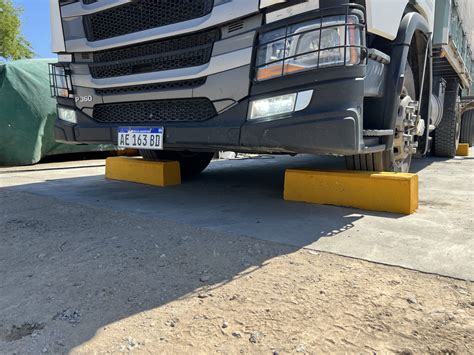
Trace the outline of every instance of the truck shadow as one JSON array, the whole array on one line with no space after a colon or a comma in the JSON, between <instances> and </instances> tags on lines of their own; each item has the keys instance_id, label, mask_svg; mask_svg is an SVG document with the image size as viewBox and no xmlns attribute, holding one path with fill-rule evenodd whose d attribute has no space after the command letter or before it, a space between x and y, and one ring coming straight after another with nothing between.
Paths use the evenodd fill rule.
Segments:
<instances>
[{"instance_id":1,"label":"truck shadow","mask_svg":"<svg viewBox=\"0 0 474 355\"><path fill-rule=\"evenodd\" d=\"M304 247L325 236L333 236L352 227L353 223L364 215L378 216L393 219L404 218L400 215L380 212L363 211L356 209L289 202L283 200L284 176L286 168L307 168L340 170L344 168L344 161L338 158L305 156L295 157L264 157L255 159L215 161L201 176L178 186L163 189L150 186L112 181L105 181L103 176L74 178L69 180L59 180L31 186L25 185L18 187L24 191L56 197L61 200L124 211L150 217L155 217L192 226L277 242L299 247Z\"/></svg>"},{"instance_id":2,"label":"truck shadow","mask_svg":"<svg viewBox=\"0 0 474 355\"><path fill-rule=\"evenodd\" d=\"M448 158L440 157L433 157L429 156L431 157L417 159L413 159L410 171L412 173L418 173L423 170L434 164L444 163L451 162L458 160L460 161L465 159L469 157L465 157Z\"/></svg>"},{"instance_id":3,"label":"truck shadow","mask_svg":"<svg viewBox=\"0 0 474 355\"><path fill-rule=\"evenodd\" d=\"M33 347L37 353L45 346L41 341L54 340L46 345L52 353L65 353L90 340L107 325L186 297L195 297L213 287L218 287L259 268L275 257L295 252L324 238L331 238L351 230L356 222L369 213L353 209L284 202L282 198L285 168L305 167L340 169L341 160L307 157L264 158L256 160L220 161L213 163L210 169L199 178L179 186L163 189L140 185L104 180L102 176L87 176L55 180L0 189L3 203L0 208L0 270L17 270L12 274L3 273L0 303L0 346L8 352L25 352ZM369 214L396 219L402 216L380 213Z\"/></svg>"}]
</instances>

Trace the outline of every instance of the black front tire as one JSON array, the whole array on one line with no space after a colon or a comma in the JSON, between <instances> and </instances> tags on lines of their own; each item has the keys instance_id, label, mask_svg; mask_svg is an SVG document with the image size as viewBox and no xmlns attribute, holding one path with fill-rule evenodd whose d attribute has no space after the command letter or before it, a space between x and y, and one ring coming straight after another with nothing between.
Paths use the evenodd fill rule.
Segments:
<instances>
[{"instance_id":1,"label":"black front tire","mask_svg":"<svg viewBox=\"0 0 474 355\"><path fill-rule=\"evenodd\" d=\"M140 153L145 160L149 160L156 161L160 160L173 161L177 161L180 163L181 171L181 177L184 179L188 179L198 175L208 167L214 155L214 152L200 152L178 151L168 151L146 150L140 150Z\"/></svg>"},{"instance_id":2,"label":"black front tire","mask_svg":"<svg viewBox=\"0 0 474 355\"><path fill-rule=\"evenodd\" d=\"M361 171L388 172L409 172L412 158L412 154L407 158L403 169L397 168L395 165L395 151L393 149L382 152L363 154L345 157L346 163L346 168L349 170ZM409 96L414 99L416 98L416 88L414 74L412 69L409 63L407 63L405 71L405 77L404 86L400 95L400 97Z\"/></svg>"},{"instance_id":3,"label":"black front tire","mask_svg":"<svg viewBox=\"0 0 474 355\"><path fill-rule=\"evenodd\" d=\"M473 146L474 138L474 110L470 110L463 113L462 117L461 126L460 139L460 143L464 143L469 144L470 148L471 147Z\"/></svg>"},{"instance_id":4,"label":"black front tire","mask_svg":"<svg viewBox=\"0 0 474 355\"><path fill-rule=\"evenodd\" d=\"M459 143L461 127L461 117L459 104L460 100L459 91L460 86L456 79L447 84L448 85L445 96L444 110L442 119L439 125L434 131L433 144L433 148L432 152L434 156L452 158L456 156L456 153Z\"/></svg>"},{"instance_id":5,"label":"black front tire","mask_svg":"<svg viewBox=\"0 0 474 355\"><path fill-rule=\"evenodd\" d=\"M389 151L385 151L383 152L371 153L345 157L347 170L360 171L369 171L378 172L389 171L393 171L393 152Z\"/></svg>"}]
</instances>

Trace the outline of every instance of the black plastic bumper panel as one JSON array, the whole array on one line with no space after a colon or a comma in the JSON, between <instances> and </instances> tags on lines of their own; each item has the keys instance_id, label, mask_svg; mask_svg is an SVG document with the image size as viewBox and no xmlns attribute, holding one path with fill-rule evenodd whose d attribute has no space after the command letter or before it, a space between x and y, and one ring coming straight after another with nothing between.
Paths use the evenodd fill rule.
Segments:
<instances>
[{"instance_id":1,"label":"black plastic bumper panel","mask_svg":"<svg viewBox=\"0 0 474 355\"><path fill-rule=\"evenodd\" d=\"M252 121L247 120L250 99L246 99L224 112L206 120L199 120L205 115L197 114L198 120L172 121L176 117L194 117L172 112L163 122L157 119L145 120L150 111L144 110L145 121L136 120L130 121L130 117L139 117L137 109L125 110L120 104L107 114L114 123L97 123L97 107L94 115L95 120L78 111L79 123L74 127L60 120L56 121L57 139L61 141L88 143L116 143L118 126L129 125L163 126L165 130L164 149L179 150L216 150L227 149L231 150L267 153L301 153L350 155L362 152L364 148L362 128L364 81L353 78L314 84L307 84L296 89L275 92L274 95L313 89L314 93L310 106L305 110L282 117L276 120L271 119ZM188 110L189 115L195 115L195 110ZM117 121L117 117L124 117L124 122ZM183 105L175 105L175 109L182 109Z\"/></svg>"}]
</instances>

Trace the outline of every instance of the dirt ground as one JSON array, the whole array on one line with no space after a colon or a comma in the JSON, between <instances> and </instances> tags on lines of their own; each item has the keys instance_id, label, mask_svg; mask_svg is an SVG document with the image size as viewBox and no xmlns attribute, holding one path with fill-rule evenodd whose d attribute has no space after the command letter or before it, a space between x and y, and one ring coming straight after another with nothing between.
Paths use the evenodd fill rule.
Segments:
<instances>
[{"instance_id":1,"label":"dirt ground","mask_svg":"<svg viewBox=\"0 0 474 355\"><path fill-rule=\"evenodd\" d=\"M334 352L369 353L474 353L474 287L472 283L417 272L238 236L230 238L215 232L139 215L69 203L4 188L0 192L0 354L67 353L81 354L102 353L250 353L269 354Z\"/></svg>"}]
</instances>

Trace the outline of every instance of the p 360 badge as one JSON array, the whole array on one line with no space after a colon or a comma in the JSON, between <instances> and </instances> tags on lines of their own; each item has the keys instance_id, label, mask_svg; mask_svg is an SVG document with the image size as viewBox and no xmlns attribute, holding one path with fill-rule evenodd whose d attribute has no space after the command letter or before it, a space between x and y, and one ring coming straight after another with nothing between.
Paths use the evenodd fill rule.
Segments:
<instances>
[{"instance_id":1,"label":"p 360 badge","mask_svg":"<svg viewBox=\"0 0 474 355\"><path fill-rule=\"evenodd\" d=\"M78 103L92 102L93 100L93 96L91 95L87 95L89 96L76 96L75 98L75 102Z\"/></svg>"}]
</instances>

